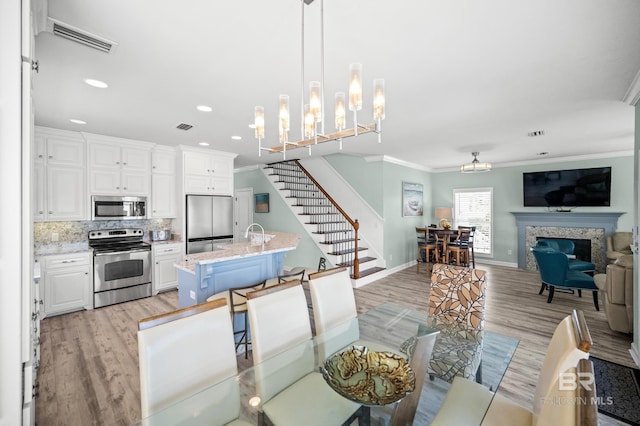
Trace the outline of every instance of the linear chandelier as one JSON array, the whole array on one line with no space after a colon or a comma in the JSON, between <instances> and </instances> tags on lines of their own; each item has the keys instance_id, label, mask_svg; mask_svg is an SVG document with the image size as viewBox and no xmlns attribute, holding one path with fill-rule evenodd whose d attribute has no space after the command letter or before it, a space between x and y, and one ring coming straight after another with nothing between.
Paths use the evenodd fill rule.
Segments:
<instances>
[{"instance_id":1,"label":"linear chandelier","mask_svg":"<svg viewBox=\"0 0 640 426\"><path fill-rule=\"evenodd\" d=\"M492 169L492 164L487 162L480 162L477 158L480 152L472 152L472 155L474 158L472 162L468 164L465 164L460 167L460 171L463 173L470 173L487 172Z\"/></svg>"},{"instance_id":2,"label":"linear chandelier","mask_svg":"<svg viewBox=\"0 0 640 426\"><path fill-rule=\"evenodd\" d=\"M357 120L357 114L362 108L362 64L352 63L349 68L349 79L348 102L344 92L335 93L335 133L325 133L324 128L325 107L324 92L324 0L320 0L321 81L310 81L309 86L309 94L308 103L305 103L304 88L304 6L310 4L315 0L301 0L302 13L301 40L302 47L301 74L301 139L296 141L289 140L290 120L289 95L279 95L278 119L279 137L280 145L273 147L263 147L262 142L265 137L265 112L263 106L256 106L254 112L255 136L258 140L258 152L260 157L263 150L272 153L281 152L286 160L286 150L307 147L311 156L311 145L333 141L338 141L340 150L342 149L342 139L372 132L378 133L378 142L381 143L381 122L385 117L385 106L384 79L374 79L373 84L373 115L374 123L368 124L359 124ZM346 107L353 112L353 128L346 128Z\"/></svg>"}]
</instances>

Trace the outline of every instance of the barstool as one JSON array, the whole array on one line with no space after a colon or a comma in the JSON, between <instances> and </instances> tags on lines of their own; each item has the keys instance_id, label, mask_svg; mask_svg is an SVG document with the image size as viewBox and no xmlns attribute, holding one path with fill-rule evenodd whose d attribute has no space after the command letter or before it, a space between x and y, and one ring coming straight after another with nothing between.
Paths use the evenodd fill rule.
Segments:
<instances>
[{"instance_id":1,"label":"barstool","mask_svg":"<svg viewBox=\"0 0 640 426\"><path fill-rule=\"evenodd\" d=\"M225 298L229 307L234 328L234 337L239 334L241 336L239 340L235 342L235 346L236 352L241 345L244 345L245 353L245 359L248 359L248 347L250 343L248 335L248 323L246 298L246 294L249 292L265 288L267 280L263 280L263 281L246 286L233 288L217 293L207 298L207 302L217 299ZM243 314L244 320L243 328L239 329L236 329L234 318L236 314Z\"/></svg>"}]
</instances>

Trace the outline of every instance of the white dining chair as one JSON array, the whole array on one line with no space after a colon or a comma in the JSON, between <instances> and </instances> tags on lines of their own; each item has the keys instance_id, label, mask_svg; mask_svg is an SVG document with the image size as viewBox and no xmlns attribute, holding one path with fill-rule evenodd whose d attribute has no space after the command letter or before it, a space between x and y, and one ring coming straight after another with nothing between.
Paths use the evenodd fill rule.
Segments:
<instances>
[{"instance_id":1,"label":"white dining chair","mask_svg":"<svg viewBox=\"0 0 640 426\"><path fill-rule=\"evenodd\" d=\"M483 425L520 425L575 424L573 423L547 423L554 415L563 416L570 415L562 410L552 407L553 398L559 390L558 382L559 374L577 366L580 360L588 358L592 342L588 328L582 312L574 310L572 314L564 318L556 328L549 344L540 372L531 409L525 408L477 383L459 376L455 379L431 425L476 424L484 416ZM575 404L569 404L572 411L576 409Z\"/></svg>"},{"instance_id":2,"label":"white dining chair","mask_svg":"<svg viewBox=\"0 0 640 426\"><path fill-rule=\"evenodd\" d=\"M360 339L355 298L348 269L344 267L337 267L309 274L309 288L311 297L315 331L321 342L319 346L319 356L326 358L338 350L349 344L365 346L374 351L384 351L397 352L385 345ZM402 357L407 354L399 353Z\"/></svg>"},{"instance_id":3,"label":"white dining chair","mask_svg":"<svg viewBox=\"0 0 640 426\"><path fill-rule=\"evenodd\" d=\"M252 332L252 348L256 377L256 386L262 405L259 414L259 424L292 425L303 425L349 424L357 418L363 422L368 422L369 410L341 396L328 386L316 368L308 309L305 294L299 280L283 283L247 294L247 301L250 324Z\"/></svg>"},{"instance_id":4,"label":"white dining chair","mask_svg":"<svg viewBox=\"0 0 640 426\"><path fill-rule=\"evenodd\" d=\"M232 325L226 300L221 299L140 320L138 326L138 340L141 405L141 413L143 418L203 389L238 374ZM239 415L239 403L236 407L228 406L229 412L216 414L230 422Z\"/></svg>"}]
</instances>

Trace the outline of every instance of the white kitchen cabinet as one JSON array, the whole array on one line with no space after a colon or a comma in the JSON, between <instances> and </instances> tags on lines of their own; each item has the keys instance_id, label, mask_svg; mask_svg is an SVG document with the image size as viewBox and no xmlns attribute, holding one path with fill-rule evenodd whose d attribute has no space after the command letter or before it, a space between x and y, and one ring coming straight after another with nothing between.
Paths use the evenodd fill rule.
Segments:
<instances>
[{"instance_id":1,"label":"white kitchen cabinet","mask_svg":"<svg viewBox=\"0 0 640 426\"><path fill-rule=\"evenodd\" d=\"M174 264L181 261L184 252L182 243L155 243L152 251L153 259L152 293L155 295L162 291L177 288L178 284L178 274Z\"/></svg>"},{"instance_id":2,"label":"white kitchen cabinet","mask_svg":"<svg viewBox=\"0 0 640 426\"><path fill-rule=\"evenodd\" d=\"M152 192L151 205L152 209L151 214L151 218L172 218L176 217L176 178L174 174L154 174L152 176Z\"/></svg>"},{"instance_id":3,"label":"white kitchen cabinet","mask_svg":"<svg viewBox=\"0 0 640 426\"><path fill-rule=\"evenodd\" d=\"M151 208L150 217L155 218L173 218L177 216L176 193L175 154L175 149L170 147L156 146L152 153L151 198Z\"/></svg>"},{"instance_id":4,"label":"white kitchen cabinet","mask_svg":"<svg viewBox=\"0 0 640 426\"><path fill-rule=\"evenodd\" d=\"M232 178L220 178L192 175L185 175L184 177L185 193L190 194L226 195L233 195L233 182Z\"/></svg>"},{"instance_id":5,"label":"white kitchen cabinet","mask_svg":"<svg viewBox=\"0 0 640 426\"><path fill-rule=\"evenodd\" d=\"M50 221L87 220L85 176L85 144L83 139L75 133L43 128L37 128L34 140L33 209L35 221Z\"/></svg>"},{"instance_id":6,"label":"white kitchen cabinet","mask_svg":"<svg viewBox=\"0 0 640 426\"><path fill-rule=\"evenodd\" d=\"M233 195L233 159L235 154L231 156L219 154L205 154L201 152L184 152L184 192L188 194Z\"/></svg>"},{"instance_id":7,"label":"white kitchen cabinet","mask_svg":"<svg viewBox=\"0 0 640 426\"><path fill-rule=\"evenodd\" d=\"M90 252L44 256L39 259L42 267L41 290L44 290L44 312L43 317L85 309L93 309L92 262L92 256Z\"/></svg>"},{"instance_id":8,"label":"white kitchen cabinet","mask_svg":"<svg viewBox=\"0 0 640 426\"><path fill-rule=\"evenodd\" d=\"M140 148L136 147L121 146L112 143L92 142L89 145L89 182L91 195L128 195L149 196L151 180L150 179L151 149L146 146Z\"/></svg>"}]
</instances>

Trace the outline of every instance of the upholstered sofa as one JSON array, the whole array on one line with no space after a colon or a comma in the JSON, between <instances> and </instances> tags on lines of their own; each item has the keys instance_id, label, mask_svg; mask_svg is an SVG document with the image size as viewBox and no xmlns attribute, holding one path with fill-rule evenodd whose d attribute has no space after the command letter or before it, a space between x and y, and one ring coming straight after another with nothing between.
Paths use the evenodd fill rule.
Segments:
<instances>
[{"instance_id":1,"label":"upholstered sofa","mask_svg":"<svg viewBox=\"0 0 640 426\"><path fill-rule=\"evenodd\" d=\"M615 232L611 235L607 236L606 240L607 242L606 255L607 259L607 263L614 263L618 259L624 255L628 255L632 254L631 245L633 241L632 232Z\"/></svg>"},{"instance_id":2,"label":"upholstered sofa","mask_svg":"<svg viewBox=\"0 0 640 426\"><path fill-rule=\"evenodd\" d=\"M605 311L609 325L612 330L627 333L633 333L633 255L628 254L622 256L612 264L607 265L606 274L599 274L595 275L594 280L599 289L603 294Z\"/></svg>"}]
</instances>

